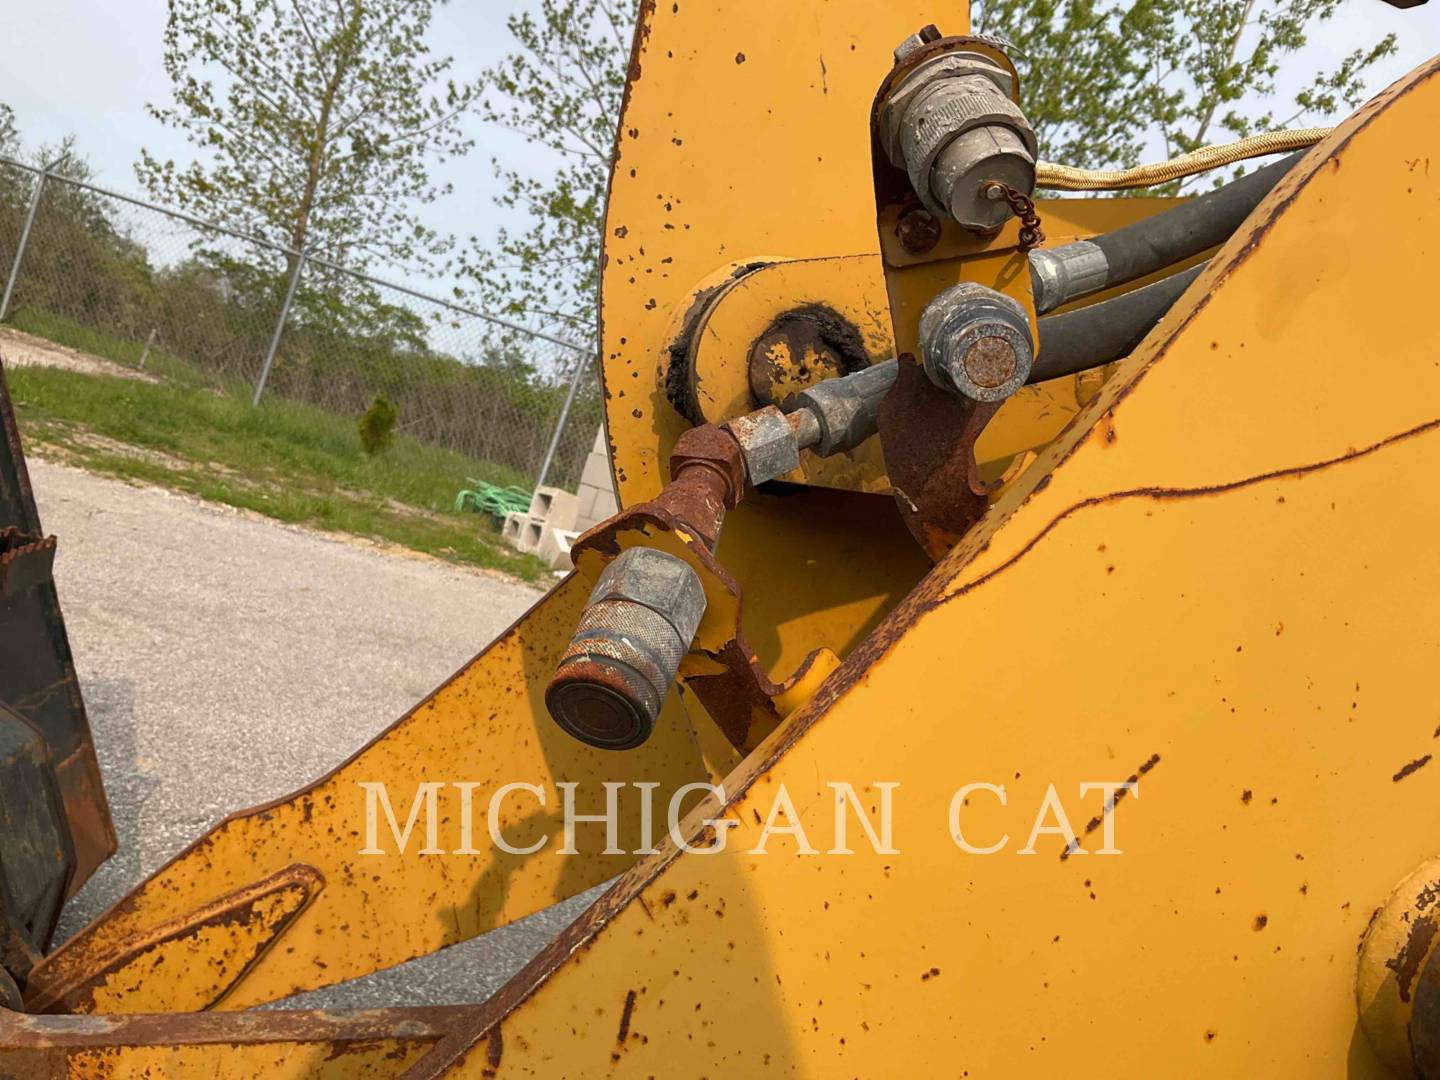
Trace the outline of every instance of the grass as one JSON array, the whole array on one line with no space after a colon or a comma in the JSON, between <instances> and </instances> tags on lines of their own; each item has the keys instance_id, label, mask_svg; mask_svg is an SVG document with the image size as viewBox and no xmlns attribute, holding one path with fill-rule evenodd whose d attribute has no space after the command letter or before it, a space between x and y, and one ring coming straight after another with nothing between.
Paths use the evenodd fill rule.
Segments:
<instances>
[{"instance_id":1,"label":"grass","mask_svg":"<svg viewBox=\"0 0 1440 1080\"><path fill-rule=\"evenodd\" d=\"M38 367L17 368L6 372L26 445L49 449L92 472L170 488L281 520L389 542L451 561L500 570L534 583L549 574L541 561L505 547L485 517L452 512L454 496L470 477L498 484L524 483L509 470L398 435L392 448L372 459L362 451L354 422L312 407L276 400L252 408L245 394L209 387L185 362L151 352L145 368L166 378L157 383ZM139 348L57 320L31 318L15 319L17 328L132 367L138 362ZM193 377L175 378L167 368L184 368Z\"/></svg>"}]
</instances>

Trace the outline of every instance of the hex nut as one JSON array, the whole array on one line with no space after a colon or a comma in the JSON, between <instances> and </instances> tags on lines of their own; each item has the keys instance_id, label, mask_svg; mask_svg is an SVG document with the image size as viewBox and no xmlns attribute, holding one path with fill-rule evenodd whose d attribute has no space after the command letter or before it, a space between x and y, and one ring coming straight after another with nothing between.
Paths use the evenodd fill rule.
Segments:
<instances>
[{"instance_id":1,"label":"hex nut","mask_svg":"<svg viewBox=\"0 0 1440 1080\"><path fill-rule=\"evenodd\" d=\"M744 416L733 419L724 425L740 445L750 483L756 485L780 477L800 466L799 449L794 431L782 412L774 406L768 406Z\"/></svg>"},{"instance_id":2,"label":"hex nut","mask_svg":"<svg viewBox=\"0 0 1440 1080\"><path fill-rule=\"evenodd\" d=\"M893 55L896 64L900 64L909 56L926 45L940 39L942 35L938 28L933 24L929 24L908 37L895 47Z\"/></svg>"},{"instance_id":3,"label":"hex nut","mask_svg":"<svg viewBox=\"0 0 1440 1080\"><path fill-rule=\"evenodd\" d=\"M881 105L877 120L882 147L893 164L903 169L905 164L901 153L900 140L901 122L910 103L923 91L944 79L978 76L990 82L1001 95L1013 101L1015 90L1014 80L1007 70L981 54L965 52L947 52L923 62L907 75L890 93Z\"/></svg>"}]
</instances>

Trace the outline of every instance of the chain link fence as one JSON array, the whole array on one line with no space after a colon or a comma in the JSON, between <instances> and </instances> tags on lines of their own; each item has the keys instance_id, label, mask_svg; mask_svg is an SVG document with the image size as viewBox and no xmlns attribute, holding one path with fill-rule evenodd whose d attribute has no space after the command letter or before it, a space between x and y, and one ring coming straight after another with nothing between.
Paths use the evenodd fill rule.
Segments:
<instances>
[{"instance_id":1,"label":"chain link fence","mask_svg":"<svg viewBox=\"0 0 1440 1080\"><path fill-rule=\"evenodd\" d=\"M395 435L460 453L499 481L575 488L602 417L601 395L593 353L557 334L526 327L55 172L0 157L0 274L5 275L0 320L37 336L166 378L261 402L281 401L353 424L380 395L396 409Z\"/></svg>"}]
</instances>

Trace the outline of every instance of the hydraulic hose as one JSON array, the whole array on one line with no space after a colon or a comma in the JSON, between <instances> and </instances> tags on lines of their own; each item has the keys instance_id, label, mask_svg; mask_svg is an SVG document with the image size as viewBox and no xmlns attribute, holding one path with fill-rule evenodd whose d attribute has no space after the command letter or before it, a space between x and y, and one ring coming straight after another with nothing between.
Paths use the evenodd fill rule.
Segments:
<instances>
[{"instance_id":1,"label":"hydraulic hose","mask_svg":"<svg viewBox=\"0 0 1440 1080\"><path fill-rule=\"evenodd\" d=\"M1316 128L1275 131L1254 135L1229 143L1206 146L1168 161L1119 170L1091 170L1042 161L1036 164L1036 187L1054 190L1081 191L1109 191L1154 186L1251 158L1311 147L1334 129L1320 126Z\"/></svg>"},{"instance_id":2,"label":"hydraulic hose","mask_svg":"<svg viewBox=\"0 0 1440 1080\"><path fill-rule=\"evenodd\" d=\"M1227 240L1273 187L1303 155L1297 153L1262 168L1242 178L1147 219L1091 239L1031 252L1029 257L1037 312L1043 314L1078 298L1137 279L1194 256Z\"/></svg>"},{"instance_id":3,"label":"hydraulic hose","mask_svg":"<svg viewBox=\"0 0 1440 1080\"><path fill-rule=\"evenodd\" d=\"M1208 264L1199 264L1142 288L1078 310L1040 319L1038 353L1028 380L1032 384L1087 370L1122 358L1130 354Z\"/></svg>"}]
</instances>

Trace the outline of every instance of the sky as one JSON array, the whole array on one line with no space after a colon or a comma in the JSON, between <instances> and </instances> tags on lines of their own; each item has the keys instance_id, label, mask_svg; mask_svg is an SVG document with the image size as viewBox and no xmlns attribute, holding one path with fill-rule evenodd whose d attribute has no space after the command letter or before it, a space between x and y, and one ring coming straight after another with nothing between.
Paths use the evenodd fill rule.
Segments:
<instances>
[{"instance_id":1,"label":"sky","mask_svg":"<svg viewBox=\"0 0 1440 1080\"><path fill-rule=\"evenodd\" d=\"M170 88L161 61L166 0L0 0L0 38L6 58L0 69L0 100L14 108L27 148L72 134L95 170L97 183L124 191L138 190L132 167L142 145L161 158L189 161L193 153L182 137L147 116L145 102L165 103ZM1384 62L1372 75L1371 90L1378 90L1440 50L1440 0L1409 10L1398 10L1379 0L1343 0L1334 19L1318 28L1305 55L1288 64L1289 69L1313 71L1393 29L1399 36L1400 54ZM508 214L492 202L498 190L490 160L499 156L512 166L542 174L553 164L546 153L530 148L520 137L472 120L468 126L478 145L468 157L437 170L437 177L454 183L454 193L422 211L422 219L433 228L462 237L492 237ZM439 9L431 32L436 51L456 57L455 74L469 77L500 60L513 44L504 23L509 14L534 4L534 0L453 0ZM1282 94L1297 87L1281 83Z\"/></svg>"},{"instance_id":2,"label":"sky","mask_svg":"<svg viewBox=\"0 0 1440 1080\"><path fill-rule=\"evenodd\" d=\"M94 183L124 192L143 194L132 169L142 146L159 158L187 163L195 153L180 133L164 127L145 113L145 103L166 104L171 88L162 63L166 0L0 0L0 38L6 58L0 66L0 101L14 109L26 149L56 142L70 133L95 171ZM492 237L507 217L493 202L500 189L490 159L499 157L511 167L542 174L554 164L548 152L534 150L522 138L471 118L465 127L477 144L468 156L433 170L436 179L453 183L454 193L420 212L426 225L459 237ZM430 36L435 53L455 57L454 75L471 78L501 60L514 44L505 26L507 15L534 5L526 0L455 0L438 8ZM381 275L399 279L406 276L377 267Z\"/></svg>"}]
</instances>

